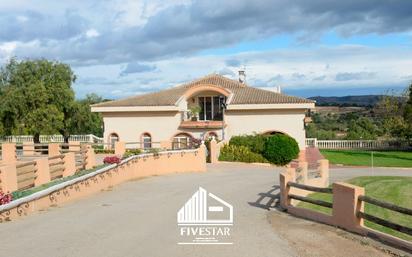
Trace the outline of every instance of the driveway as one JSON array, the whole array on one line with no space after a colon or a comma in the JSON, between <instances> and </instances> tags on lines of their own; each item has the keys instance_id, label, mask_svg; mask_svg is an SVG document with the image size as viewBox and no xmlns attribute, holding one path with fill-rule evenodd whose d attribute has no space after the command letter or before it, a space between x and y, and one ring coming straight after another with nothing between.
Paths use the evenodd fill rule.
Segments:
<instances>
[{"instance_id":1,"label":"driveway","mask_svg":"<svg viewBox=\"0 0 412 257\"><path fill-rule=\"evenodd\" d=\"M143 256L153 257L162 256L250 256L256 257L281 256L303 256L301 251L297 251L292 242L269 224L268 211L263 207L274 204L273 199L277 192L279 168L242 164L225 164L208 165L208 173L190 173L159 176L128 182L82 200L42 212L17 221L0 224L1 251L0 256ZM179 240L176 213L200 186L233 205L234 209L234 222L231 238L234 245L178 245ZM331 171L331 178L348 178L353 176L370 174L369 169L355 170L339 169ZM412 175L412 170L385 170L378 171L382 174ZM365 251L372 256L377 256L372 248ZM360 247L367 247L356 243Z\"/></svg>"}]
</instances>

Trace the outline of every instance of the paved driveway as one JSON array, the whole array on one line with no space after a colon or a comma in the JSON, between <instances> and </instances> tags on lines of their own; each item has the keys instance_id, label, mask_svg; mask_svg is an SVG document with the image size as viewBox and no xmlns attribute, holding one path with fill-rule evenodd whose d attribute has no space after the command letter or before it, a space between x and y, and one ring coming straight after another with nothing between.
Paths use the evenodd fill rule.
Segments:
<instances>
[{"instance_id":1,"label":"paved driveway","mask_svg":"<svg viewBox=\"0 0 412 257\"><path fill-rule=\"evenodd\" d=\"M271 190L268 194L277 195L274 186L278 184L278 173L281 169L243 164L220 164L218 165L209 165L207 173L191 173L152 177L136 181L128 182L82 200L33 215L17 221L0 224L0 256L142 256L146 257L167 256L275 256L299 256L285 238L281 238L268 222L267 210L257 207L260 204L250 204L262 199L261 204L266 205L271 198L259 197L259 194ZM176 245L179 240L176 222L176 212L197 189L199 185L230 203L234 206L234 224L232 234L233 245ZM332 179L368 174L369 170L341 170L331 171ZM381 170L385 174L404 174L412 175L412 170Z\"/></svg>"}]
</instances>

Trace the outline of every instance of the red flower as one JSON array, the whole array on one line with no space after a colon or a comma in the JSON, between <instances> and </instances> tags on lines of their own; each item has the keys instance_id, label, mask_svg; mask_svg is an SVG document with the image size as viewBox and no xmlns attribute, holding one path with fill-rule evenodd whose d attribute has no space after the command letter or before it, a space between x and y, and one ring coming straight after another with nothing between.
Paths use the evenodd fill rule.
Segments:
<instances>
[{"instance_id":1,"label":"red flower","mask_svg":"<svg viewBox=\"0 0 412 257\"><path fill-rule=\"evenodd\" d=\"M121 160L119 157L115 156L108 156L104 158L103 163L108 164L118 164L122 161Z\"/></svg>"},{"instance_id":2,"label":"red flower","mask_svg":"<svg viewBox=\"0 0 412 257\"><path fill-rule=\"evenodd\" d=\"M12 195L8 193L9 194L4 194L0 189L0 205L6 204L12 201Z\"/></svg>"}]
</instances>

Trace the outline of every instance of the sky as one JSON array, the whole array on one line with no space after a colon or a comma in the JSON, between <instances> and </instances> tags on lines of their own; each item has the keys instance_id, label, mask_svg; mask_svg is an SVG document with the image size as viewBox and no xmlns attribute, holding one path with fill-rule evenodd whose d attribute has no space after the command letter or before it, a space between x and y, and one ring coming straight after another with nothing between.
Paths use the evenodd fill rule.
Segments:
<instances>
[{"instance_id":1,"label":"sky","mask_svg":"<svg viewBox=\"0 0 412 257\"><path fill-rule=\"evenodd\" d=\"M95 93L106 98L115 99L159 90L186 82L211 73L217 73L237 80L238 69L245 68L247 84L269 90L280 85L283 92L304 97L315 96L378 94L405 88L412 80L412 1L406 0L297 0L291 1L267 0L204 0L170 0L166 1L150 0L70 0L60 1L50 0L12 1L0 0L0 64L4 65L12 56L21 59L45 58L70 64L77 77L74 87L77 97L81 98L90 93Z\"/></svg>"}]
</instances>

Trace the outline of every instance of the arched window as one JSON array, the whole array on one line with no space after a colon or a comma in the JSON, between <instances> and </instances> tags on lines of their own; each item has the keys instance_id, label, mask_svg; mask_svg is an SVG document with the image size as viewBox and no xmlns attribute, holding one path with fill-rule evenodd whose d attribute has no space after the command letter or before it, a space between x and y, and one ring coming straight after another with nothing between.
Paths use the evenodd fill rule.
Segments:
<instances>
[{"instance_id":1,"label":"arched window","mask_svg":"<svg viewBox=\"0 0 412 257\"><path fill-rule=\"evenodd\" d=\"M172 148L175 149L185 149L190 147L192 142L192 136L186 133L181 133L176 135L175 135L173 139L173 143Z\"/></svg>"},{"instance_id":2,"label":"arched window","mask_svg":"<svg viewBox=\"0 0 412 257\"><path fill-rule=\"evenodd\" d=\"M210 139L215 138L215 140L218 140L218 135L214 132L209 132L206 137L205 140L212 140Z\"/></svg>"},{"instance_id":3,"label":"arched window","mask_svg":"<svg viewBox=\"0 0 412 257\"><path fill-rule=\"evenodd\" d=\"M142 141L143 147L144 149L148 149L152 148L152 138L150 134L148 133L144 133L142 136Z\"/></svg>"},{"instance_id":4,"label":"arched window","mask_svg":"<svg viewBox=\"0 0 412 257\"><path fill-rule=\"evenodd\" d=\"M109 143L111 148L114 149L115 145L116 144L114 143L119 141L119 137L118 134L114 133L111 133L109 136Z\"/></svg>"}]
</instances>

